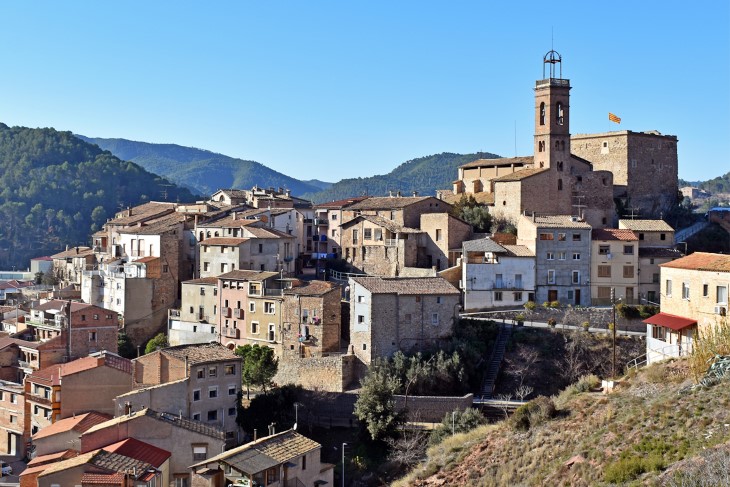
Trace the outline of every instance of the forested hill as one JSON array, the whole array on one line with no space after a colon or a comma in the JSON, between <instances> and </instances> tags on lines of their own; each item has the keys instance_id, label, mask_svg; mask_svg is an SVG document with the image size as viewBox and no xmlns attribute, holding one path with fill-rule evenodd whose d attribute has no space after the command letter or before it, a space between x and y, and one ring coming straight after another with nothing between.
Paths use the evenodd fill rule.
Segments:
<instances>
[{"instance_id":1,"label":"forested hill","mask_svg":"<svg viewBox=\"0 0 730 487\"><path fill-rule=\"evenodd\" d=\"M680 179L679 183L680 187L685 186L694 186L714 194L721 193L730 193L730 172L706 181L686 181Z\"/></svg>"},{"instance_id":2,"label":"forested hill","mask_svg":"<svg viewBox=\"0 0 730 487\"><path fill-rule=\"evenodd\" d=\"M97 230L123 206L136 205L149 200L192 201L196 198L187 189L179 188L163 178L147 171L134 163L123 161L98 147L81 140L69 132L61 132L51 128L37 129L9 126L0 123L0 269L28 268L30 258L55 253L64 249L66 245L90 245L90 233Z\"/></svg>"},{"instance_id":3,"label":"forested hill","mask_svg":"<svg viewBox=\"0 0 730 487\"><path fill-rule=\"evenodd\" d=\"M249 189L254 186L290 189L294 195L319 191L331 184L318 181L301 181L273 170L257 162L235 158L205 150L172 144L156 144L116 138L109 139L101 138L93 138L77 135L81 139L94 144L122 159L132 161L150 171L168 178L177 184L191 189L200 194L209 195L221 188Z\"/></svg>"},{"instance_id":4,"label":"forested hill","mask_svg":"<svg viewBox=\"0 0 730 487\"><path fill-rule=\"evenodd\" d=\"M302 197L318 203L328 201L344 199L349 197L365 195L378 196L387 196L389 191L400 191L405 195L416 191L422 196L434 196L437 189L451 189L453 181L457 178L459 166L481 158L487 159L501 157L491 153L480 152L471 154L442 153L413 159L400 165L388 174L362 178L345 179L340 181L323 191L303 194Z\"/></svg>"}]
</instances>

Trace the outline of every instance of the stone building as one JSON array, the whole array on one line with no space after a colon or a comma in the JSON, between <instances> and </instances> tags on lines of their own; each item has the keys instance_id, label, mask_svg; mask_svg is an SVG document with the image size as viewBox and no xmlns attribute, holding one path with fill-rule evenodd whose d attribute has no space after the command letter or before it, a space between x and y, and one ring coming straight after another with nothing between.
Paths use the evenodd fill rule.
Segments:
<instances>
[{"instance_id":1,"label":"stone building","mask_svg":"<svg viewBox=\"0 0 730 487\"><path fill-rule=\"evenodd\" d=\"M0 436L0 455L25 456L27 444L26 441L30 434L25 418L25 397L24 386L20 383L2 380L0 380L0 428L3 432Z\"/></svg>"},{"instance_id":2,"label":"stone building","mask_svg":"<svg viewBox=\"0 0 730 487\"><path fill-rule=\"evenodd\" d=\"M674 229L662 220L629 220L621 219L618 225L619 229L625 229L630 230L637 236L639 252L638 257L638 300L643 304L658 304L660 300L660 265L678 258L682 256L679 250L675 249L674 234Z\"/></svg>"},{"instance_id":3,"label":"stone building","mask_svg":"<svg viewBox=\"0 0 730 487\"><path fill-rule=\"evenodd\" d=\"M217 487L221 485L264 485L273 487L296 486L312 486L333 485L333 475L334 465L321 462L321 453L322 445L300 434L294 430L286 430L254 441L206 459L191 466L193 482L196 487Z\"/></svg>"},{"instance_id":4,"label":"stone building","mask_svg":"<svg viewBox=\"0 0 730 487\"><path fill-rule=\"evenodd\" d=\"M315 357L330 352L339 352L341 348L341 301L342 291L340 286L332 282L322 281L311 281L284 290L283 313L283 325L282 342L284 350L295 353L300 357Z\"/></svg>"},{"instance_id":5,"label":"stone building","mask_svg":"<svg viewBox=\"0 0 730 487\"><path fill-rule=\"evenodd\" d=\"M592 305L611 305L611 290L614 289L614 298L628 304L634 304L637 299L637 293L639 289L639 259L638 238L632 231L624 229L593 229L591 241L592 251L590 284Z\"/></svg>"},{"instance_id":6,"label":"stone building","mask_svg":"<svg viewBox=\"0 0 730 487\"><path fill-rule=\"evenodd\" d=\"M406 351L428 347L451 335L457 318L460 305L460 291L441 277L423 278L368 277L351 277L349 281L350 305L350 343L354 353L361 362L368 366L376 357L389 357L398 350Z\"/></svg>"},{"instance_id":7,"label":"stone building","mask_svg":"<svg viewBox=\"0 0 730 487\"><path fill-rule=\"evenodd\" d=\"M533 216L522 216L518 221L518 236L517 243L530 249L536 257L536 289L535 298L538 303L558 301L563 304L586 306L590 305L591 227L585 222L567 215L557 216Z\"/></svg>"},{"instance_id":8,"label":"stone building","mask_svg":"<svg viewBox=\"0 0 730 487\"><path fill-rule=\"evenodd\" d=\"M465 312L503 307L520 308L528 301L535 301L535 254L524 245L500 245L489 238L464 241L461 263L461 287L464 294L463 299Z\"/></svg>"},{"instance_id":9,"label":"stone building","mask_svg":"<svg viewBox=\"0 0 730 487\"><path fill-rule=\"evenodd\" d=\"M438 192L444 200L454 202L463 194L470 194L487 206L494 217L515 222L525 212L576 216L597 229L616 226L615 201L619 202L621 211L630 209L647 217L661 216L675 200L677 191L677 138L653 132L638 133L626 131L570 136L570 80L562 78L562 58L553 50L543 57L543 79L537 81L535 87L535 127L533 155L512 158L482 159L462 165L452 189Z\"/></svg>"},{"instance_id":10,"label":"stone building","mask_svg":"<svg viewBox=\"0 0 730 487\"><path fill-rule=\"evenodd\" d=\"M53 261L52 268L53 275L59 282L60 287L70 286L68 285L81 286L82 272L95 262L94 251L88 247L81 247L77 246L51 256Z\"/></svg>"},{"instance_id":11,"label":"stone building","mask_svg":"<svg viewBox=\"0 0 730 487\"><path fill-rule=\"evenodd\" d=\"M134 410L144 407L150 407L162 412L183 416L194 421L199 421L216 427L225 431L227 441L232 445L238 438L239 429L235 420L237 412L236 407L237 395L241 388L241 358L225 347L217 343L185 345L161 349L133 360L133 380L134 390L118 395L114 401L117 416L130 409Z\"/></svg>"},{"instance_id":12,"label":"stone building","mask_svg":"<svg viewBox=\"0 0 730 487\"><path fill-rule=\"evenodd\" d=\"M728 326L728 294L730 287L730 255L696 252L690 255L660 265L662 290L661 313L643 321L647 324L647 362L651 363L672 357L690 355L698 331L707 331L719 325Z\"/></svg>"},{"instance_id":13,"label":"stone building","mask_svg":"<svg viewBox=\"0 0 730 487\"><path fill-rule=\"evenodd\" d=\"M326 240L320 240L320 245L317 252L328 254L334 254L334 258L341 258L342 254L341 233L340 224L344 221L344 215L343 211L349 207L370 197L368 196L361 196L314 205L315 217L315 226L317 230L317 234L326 236Z\"/></svg>"},{"instance_id":14,"label":"stone building","mask_svg":"<svg viewBox=\"0 0 730 487\"><path fill-rule=\"evenodd\" d=\"M168 313L168 342L171 346L218 341L218 280L215 276L184 281L181 286L181 307L177 309L170 309Z\"/></svg>"}]
</instances>

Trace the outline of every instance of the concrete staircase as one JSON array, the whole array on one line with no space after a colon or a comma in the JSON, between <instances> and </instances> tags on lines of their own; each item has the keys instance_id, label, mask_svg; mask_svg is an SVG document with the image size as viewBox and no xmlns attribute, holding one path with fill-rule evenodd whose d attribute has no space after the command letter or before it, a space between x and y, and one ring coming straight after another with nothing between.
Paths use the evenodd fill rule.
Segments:
<instances>
[{"instance_id":1,"label":"concrete staircase","mask_svg":"<svg viewBox=\"0 0 730 487\"><path fill-rule=\"evenodd\" d=\"M512 333L513 328L511 324L501 324L499 331L489 362L488 362L482 386L481 395L483 399L492 399L495 383L498 376L501 364L507 344Z\"/></svg>"}]
</instances>

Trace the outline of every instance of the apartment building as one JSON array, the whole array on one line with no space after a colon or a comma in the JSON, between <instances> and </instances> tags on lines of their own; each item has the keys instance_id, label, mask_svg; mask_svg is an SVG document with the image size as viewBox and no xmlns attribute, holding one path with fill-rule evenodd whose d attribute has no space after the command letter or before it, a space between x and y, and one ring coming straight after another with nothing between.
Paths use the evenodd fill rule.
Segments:
<instances>
[{"instance_id":1,"label":"apartment building","mask_svg":"<svg viewBox=\"0 0 730 487\"><path fill-rule=\"evenodd\" d=\"M631 230L621 229L593 229L591 242L592 250L590 285L591 289L591 300L594 305L611 305L612 289L616 300L628 304L633 304L638 301L639 279L639 257L638 238Z\"/></svg>"},{"instance_id":2,"label":"apartment building","mask_svg":"<svg viewBox=\"0 0 730 487\"><path fill-rule=\"evenodd\" d=\"M179 309L170 309L168 313L168 342L171 346L218 341L218 315L219 311L218 288L218 280L215 276L184 281L181 285L181 305Z\"/></svg>"}]
</instances>

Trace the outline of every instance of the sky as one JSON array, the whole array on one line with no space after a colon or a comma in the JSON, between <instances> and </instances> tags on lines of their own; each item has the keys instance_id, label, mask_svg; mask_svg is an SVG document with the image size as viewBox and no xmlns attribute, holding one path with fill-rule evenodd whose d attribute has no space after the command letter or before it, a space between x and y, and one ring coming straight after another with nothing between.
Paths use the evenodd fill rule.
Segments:
<instances>
[{"instance_id":1,"label":"sky","mask_svg":"<svg viewBox=\"0 0 730 487\"><path fill-rule=\"evenodd\" d=\"M442 152L470 153L483 150L506 157L531 154L534 125L534 81L543 78L543 55L552 48L562 55L562 77L571 79L571 134L616 130L655 131L678 136L679 177L689 180L706 180L730 171L730 2L710 0L579 2L533 2L461 1L455 2L407 1L226 1L204 2L170 1L15 1L0 1L0 121L10 126L49 127L85 135L192 146L258 162L295 178L329 181L387 173L406 160ZM608 121L609 110L623 119L619 126Z\"/></svg>"}]
</instances>

